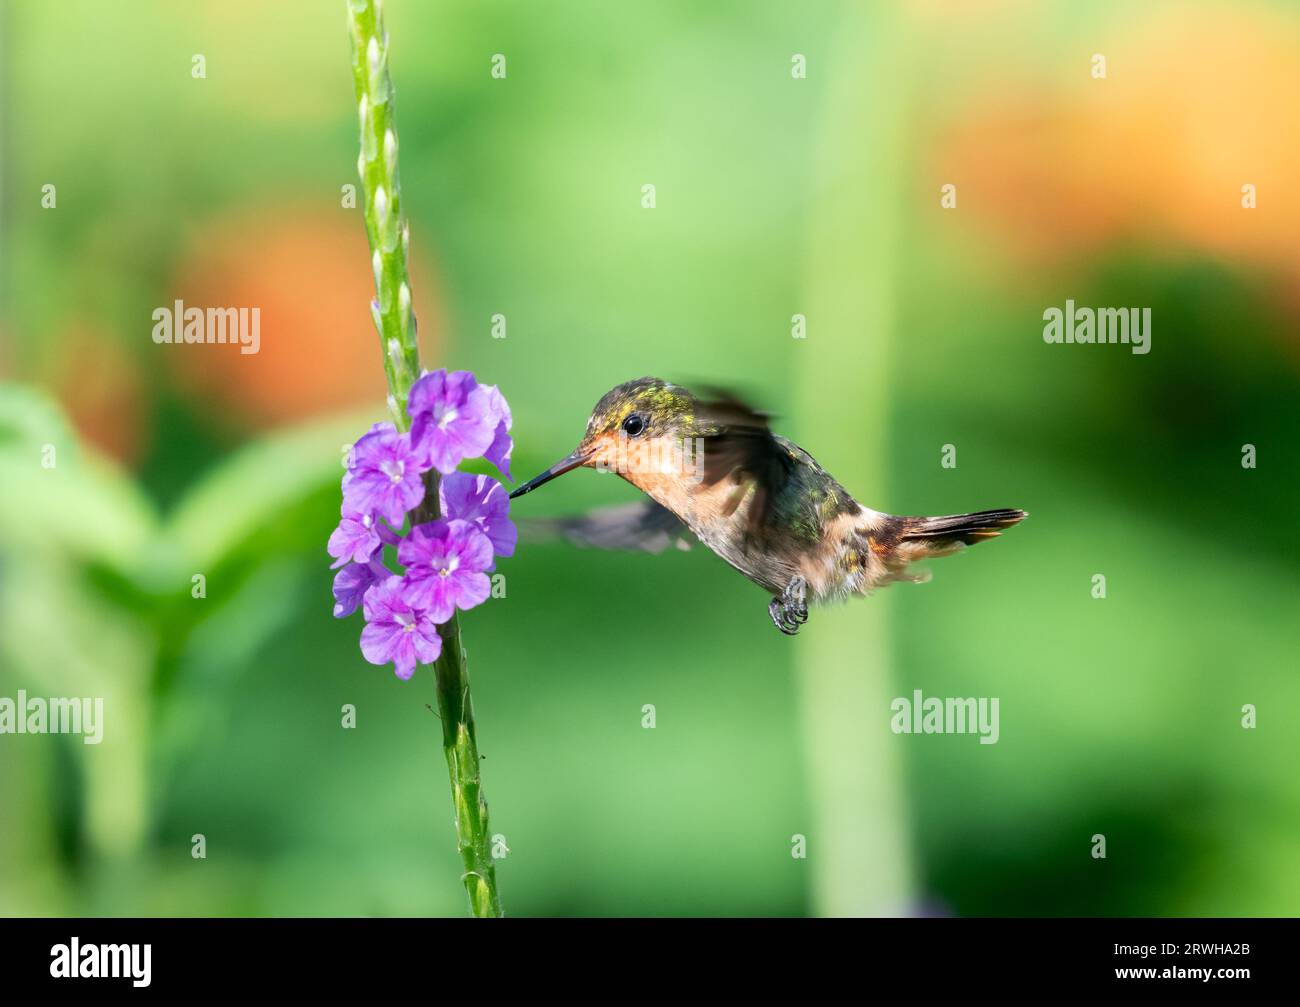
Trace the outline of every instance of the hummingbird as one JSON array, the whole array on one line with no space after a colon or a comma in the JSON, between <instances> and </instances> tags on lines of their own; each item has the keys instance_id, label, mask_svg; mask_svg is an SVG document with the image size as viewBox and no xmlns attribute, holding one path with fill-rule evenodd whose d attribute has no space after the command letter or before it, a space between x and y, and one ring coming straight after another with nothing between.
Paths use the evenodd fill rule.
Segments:
<instances>
[{"instance_id":1,"label":"hummingbird","mask_svg":"<svg viewBox=\"0 0 1300 1007\"><path fill-rule=\"evenodd\" d=\"M1008 508L945 516L896 516L863 506L801 447L769 429L769 414L757 411L732 393L711 388L703 397L659 378L645 377L615 386L598 401L588 420L584 436L574 451L509 494L513 500L568 472L584 466L614 472L643 492L648 499L572 517L531 523L580 545L660 552L672 545L689 549L692 536L772 596L767 614L780 632L793 636L807 620L809 602L824 603L866 594L892 582L928 580L928 571L912 569L916 561L948 555L998 534L1028 516L1024 510Z\"/></svg>"}]
</instances>

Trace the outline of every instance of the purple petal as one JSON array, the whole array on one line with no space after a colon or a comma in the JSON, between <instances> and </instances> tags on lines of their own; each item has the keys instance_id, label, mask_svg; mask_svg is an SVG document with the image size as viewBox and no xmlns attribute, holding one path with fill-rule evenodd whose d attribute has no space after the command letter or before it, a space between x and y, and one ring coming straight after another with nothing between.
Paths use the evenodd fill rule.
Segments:
<instances>
[{"instance_id":1,"label":"purple petal","mask_svg":"<svg viewBox=\"0 0 1300 1007\"><path fill-rule=\"evenodd\" d=\"M401 637L405 635L403 630L395 623L368 623L361 633L360 645L363 655L369 663L380 665L387 664L395 660L401 644Z\"/></svg>"},{"instance_id":2,"label":"purple petal","mask_svg":"<svg viewBox=\"0 0 1300 1007\"><path fill-rule=\"evenodd\" d=\"M480 510L485 494L480 492L485 477L461 472L452 472L441 479L439 484L440 506L444 518L473 520L481 516Z\"/></svg>"},{"instance_id":3,"label":"purple petal","mask_svg":"<svg viewBox=\"0 0 1300 1007\"><path fill-rule=\"evenodd\" d=\"M383 516L391 525L402 525L407 512L419 506L424 494L423 473L428 466L422 452L414 447L408 435L398 433L391 424L378 424L357 442L350 455L348 474L344 482L344 505L346 510L358 514Z\"/></svg>"},{"instance_id":4,"label":"purple petal","mask_svg":"<svg viewBox=\"0 0 1300 1007\"><path fill-rule=\"evenodd\" d=\"M497 421L492 442L484 453L484 457L509 479L513 478L510 471L510 461L513 448L513 441L509 434L512 424L512 415L507 402L497 386L485 386L488 393L490 404Z\"/></svg>"},{"instance_id":5,"label":"purple petal","mask_svg":"<svg viewBox=\"0 0 1300 1007\"><path fill-rule=\"evenodd\" d=\"M421 621L412 635L412 642L416 658L420 663L430 664L437 660L442 650L442 639L433 626L431 619Z\"/></svg>"},{"instance_id":6,"label":"purple petal","mask_svg":"<svg viewBox=\"0 0 1300 1007\"><path fill-rule=\"evenodd\" d=\"M450 531L446 521L436 520L413 527L398 547L398 557L402 565L408 568L426 566L443 559L448 552Z\"/></svg>"},{"instance_id":7,"label":"purple petal","mask_svg":"<svg viewBox=\"0 0 1300 1007\"><path fill-rule=\"evenodd\" d=\"M503 420L496 429L493 441L484 453L484 457L495 466L508 479L513 480L510 465L513 448L513 441L508 432L507 424Z\"/></svg>"},{"instance_id":8,"label":"purple petal","mask_svg":"<svg viewBox=\"0 0 1300 1007\"><path fill-rule=\"evenodd\" d=\"M357 610L370 587L378 580L371 566L364 563L352 563L340 570L333 581L333 592L336 602L333 611L335 618L345 618Z\"/></svg>"},{"instance_id":9,"label":"purple petal","mask_svg":"<svg viewBox=\"0 0 1300 1007\"><path fill-rule=\"evenodd\" d=\"M448 531L451 542L450 552L457 560L455 572L482 572L492 564L493 552L491 542L475 523L461 520L448 521Z\"/></svg>"},{"instance_id":10,"label":"purple petal","mask_svg":"<svg viewBox=\"0 0 1300 1007\"><path fill-rule=\"evenodd\" d=\"M518 536L516 527L506 516L509 510L508 494L499 482L487 476L455 472L440 480L440 504L444 516L449 519L471 521L488 536L494 553L499 556L513 555Z\"/></svg>"},{"instance_id":11,"label":"purple petal","mask_svg":"<svg viewBox=\"0 0 1300 1007\"><path fill-rule=\"evenodd\" d=\"M482 456L492 443L499 420L487 390L479 386L471 371L448 372L441 369L421 377L412 388L408 401L408 411L412 418L412 442L423 460L445 475L451 473L463 459Z\"/></svg>"},{"instance_id":12,"label":"purple petal","mask_svg":"<svg viewBox=\"0 0 1300 1007\"><path fill-rule=\"evenodd\" d=\"M446 578L450 588L449 592L456 606L462 610L467 610L480 604L489 597L491 588L490 578L483 572L458 572Z\"/></svg>"},{"instance_id":13,"label":"purple petal","mask_svg":"<svg viewBox=\"0 0 1300 1007\"><path fill-rule=\"evenodd\" d=\"M384 579L376 581L370 589L365 592L363 603L364 616L367 622L377 622L392 621L395 612L405 612L408 607L402 597L403 579L393 574Z\"/></svg>"},{"instance_id":14,"label":"purple petal","mask_svg":"<svg viewBox=\"0 0 1300 1007\"><path fill-rule=\"evenodd\" d=\"M413 575L408 572L404 598L411 608L427 613L428 618L435 624L445 623L454 614L456 605L452 577L443 577L439 573L426 571L421 575Z\"/></svg>"},{"instance_id":15,"label":"purple petal","mask_svg":"<svg viewBox=\"0 0 1300 1007\"><path fill-rule=\"evenodd\" d=\"M331 535L327 545L327 552L338 560L331 567L337 568L350 561L366 563L380 546L381 542L374 520L368 515L345 514L340 523Z\"/></svg>"},{"instance_id":16,"label":"purple petal","mask_svg":"<svg viewBox=\"0 0 1300 1007\"><path fill-rule=\"evenodd\" d=\"M481 522L484 531L491 543L492 549L497 556L508 557L513 555L518 538L517 526L506 517L488 517Z\"/></svg>"},{"instance_id":17,"label":"purple petal","mask_svg":"<svg viewBox=\"0 0 1300 1007\"><path fill-rule=\"evenodd\" d=\"M408 413L413 421L412 430L414 442L423 442L426 430L430 425L437 426L447 410L457 410L463 405L468 394L477 384L472 374L466 371L460 371L450 374L442 368L421 376L412 388L408 396Z\"/></svg>"}]
</instances>

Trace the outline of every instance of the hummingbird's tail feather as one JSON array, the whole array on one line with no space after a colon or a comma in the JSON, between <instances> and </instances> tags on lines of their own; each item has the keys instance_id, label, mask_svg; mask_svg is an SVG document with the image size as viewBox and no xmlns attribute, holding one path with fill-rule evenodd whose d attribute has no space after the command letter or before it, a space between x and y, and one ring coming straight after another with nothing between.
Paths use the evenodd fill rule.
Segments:
<instances>
[{"instance_id":1,"label":"hummingbird's tail feather","mask_svg":"<svg viewBox=\"0 0 1300 1007\"><path fill-rule=\"evenodd\" d=\"M946 555L965 545L972 545L989 538L996 537L1005 529L1015 525L1027 516L1027 512L1017 509L997 509L958 515L927 517L907 517L900 519L902 523L899 536L899 545L915 559Z\"/></svg>"},{"instance_id":2,"label":"hummingbird's tail feather","mask_svg":"<svg viewBox=\"0 0 1300 1007\"><path fill-rule=\"evenodd\" d=\"M1029 515L1020 509L998 509L965 514L940 516L897 516L870 511L867 522L856 526L845 551L852 560L849 576L838 582L833 592L822 586L815 592L818 599L832 594L868 594L876 588L899 582L924 582L930 578L929 570L912 566L919 561L950 555L965 547L996 536Z\"/></svg>"}]
</instances>

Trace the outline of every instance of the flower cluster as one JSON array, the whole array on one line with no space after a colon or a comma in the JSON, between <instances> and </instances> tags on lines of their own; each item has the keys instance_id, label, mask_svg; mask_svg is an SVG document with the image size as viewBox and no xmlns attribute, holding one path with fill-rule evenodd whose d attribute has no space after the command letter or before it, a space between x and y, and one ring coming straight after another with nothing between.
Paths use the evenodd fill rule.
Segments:
<instances>
[{"instance_id":1,"label":"flower cluster","mask_svg":"<svg viewBox=\"0 0 1300 1007\"><path fill-rule=\"evenodd\" d=\"M495 478L456 471L464 459L484 457L509 479L511 413L497 387L480 385L470 371L425 373L411 389L407 408L413 424L406 434L389 423L375 424L350 450L342 483L341 521L328 539L328 553L335 558L334 615L343 618L362 608L366 623L360 642L364 658L377 665L392 663L399 678L410 679L416 665L435 662L443 644L437 629L459 609L470 609L488 598L495 556L512 556L518 533L508 517L508 494ZM414 513L424 502L426 472L439 472L440 519L417 524ZM384 564L383 548L392 545L404 572L396 574Z\"/></svg>"}]
</instances>

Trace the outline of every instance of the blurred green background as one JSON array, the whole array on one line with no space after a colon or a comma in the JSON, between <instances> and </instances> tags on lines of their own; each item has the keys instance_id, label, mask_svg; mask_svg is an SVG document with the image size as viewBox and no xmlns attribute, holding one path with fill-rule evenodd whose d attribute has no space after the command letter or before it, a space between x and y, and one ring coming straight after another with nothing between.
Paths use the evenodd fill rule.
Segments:
<instances>
[{"instance_id":1,"label":"blurred green background","mask_svg":"<svg viewBox=\"0 0 1300 1007\"><path fill-rule=\"evenodd\" d=\"M1292 3L760 2L388 2L417 317L427 366L471 367L513 404L516 476L527 477L572 449L598 396L643 373L742 387L872 508L931 515L1018 505L1033 517L998 542L936 564L931 585L903 585L814 618L795 640L772 630L762 594L702 549L653 558L528 543L501 564L509 593L464 617L492 825L511 848L497 870L509 914L1295 914L1300 908L1298 381L1300 14ZM342 3L58 2L0 7L0 376L0 696L104 696L106 740L0 735L0 914L459 914L465 911L429 672L403 684L359 655L360 619L332 620L326 539L337 517L341 446L385 413L363 220L341 195L356 179L357 131ZM151 311L174 301L262 308L262 352L153 344ZM889 699L924 694L1000 698L1001 740L890 734ZM1065 303L1152 308L1153 350L1044 344L1042 311ZM622 482L579 472L516 504L516 514L563 513L635 496ZM490 77L492 54L506 54L508 77ZM792 315L807 315L807 339L791 338Z\"/></svg>"}]
</instances>

